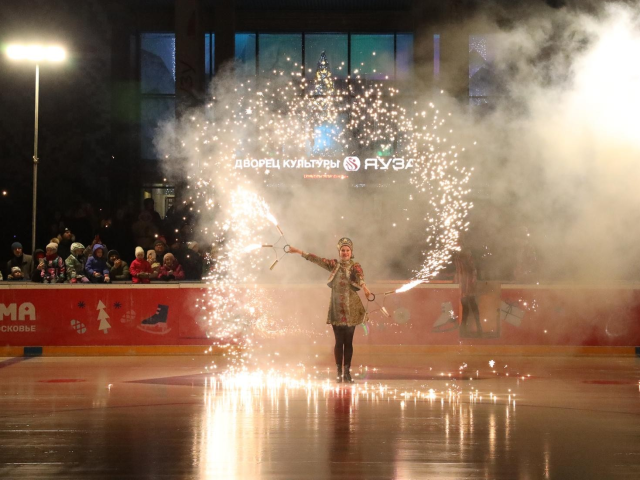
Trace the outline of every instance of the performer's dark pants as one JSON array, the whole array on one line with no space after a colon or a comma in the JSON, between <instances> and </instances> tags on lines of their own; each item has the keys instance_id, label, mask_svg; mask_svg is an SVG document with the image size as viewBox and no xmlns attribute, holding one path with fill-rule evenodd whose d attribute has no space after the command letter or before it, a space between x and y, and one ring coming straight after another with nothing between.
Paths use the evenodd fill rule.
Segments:
<instances>
[{"instance_id":1,"label":"performer's dark pants","mask_svg":"<svg viewBox=\"0 0 640 480\"><path fill-rule=\"evenodd\" d=\"M344 358L344 366L350 366L353 353L353 339L356 326L338 326L332 325L335 338L335 344L334 353L336 364L341 366L343 363L343 356Z\"/></svg>"},{"instance_id":2,"label":"performer's dark pants","mask_svg":"<svg viewBox=\"0 0 640 480\"><path fill-rule=\"evenodd\" d=\"M477 333L480 334L482 333L482 329L479 317L479 309L476 301L475 296L466 296L461 298L462 309L461 331L465 334L468 330L468 319L470 311L473 313L475 320Z\"/></svg>"}]
</instances>

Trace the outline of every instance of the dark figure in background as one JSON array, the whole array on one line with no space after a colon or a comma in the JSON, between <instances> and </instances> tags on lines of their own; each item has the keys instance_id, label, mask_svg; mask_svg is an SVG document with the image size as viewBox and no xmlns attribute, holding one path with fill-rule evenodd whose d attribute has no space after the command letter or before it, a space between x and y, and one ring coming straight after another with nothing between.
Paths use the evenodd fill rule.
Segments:
<instances>
[{"instance_id":1,"label":"dark figure in background","mask_svg":"<svg viewBox=\"0 0 640 480\"><path fill-rule=\"evenodd\" d=\"M66 261L71 253L71 246L75 239L70 229L68 228L63 228L58 236L58 255Z\"/></svg>"},{"instance_id":2,"label":"dark figure in background","mask_svg":"<svg viewBox=\"0 0 640 480\"><path fill-rule=\"evenodd\" d=\"M143 202L144 211L147 211L151 216L151 220L158 230L162 232L162 220L159 214L155 209L155 201L151 198L146 198Z\"/></svg>"},{"instance_id":3,"label":"dark figure in background","mask_svg":"<svg viewBox=\"0 0 640 480\"><path fill-rule=\"evenodd\" d=\"M33 269L32 257L23 253L23 245L19 242L14 242L11 247L13 253L13 257L7 263L6 268L7 272L7 277L11 275L11 271L13 267L19 267L24 277L30 278L32 273Z\"/></svg>"},{"instance_id":4,"label":"dark figure in background","mask_svg":"<svg viewBox=\"0 0 640 480\"><path fill-rule=\"evenodd\" d=\"M75 206L72 215L69 221L69 228L74 234L76 238L84 242L88 242L92 235L94 230L93 217L93 208L88 204L79 202Z\"/></svg>"},{"instance_id":5,"label":"dark figure in background","mask_svg":"<svg viewBox=\"0 0 640 480\"><path fill-rule=\"evenodd\" d=\"M132 224L131 231L133 236L133 240L137 245L142 247L144 251L152 248L156 237L158 236L159 231L153 222L151 214L147 210L140 213L136 222Z\"/></svg>"},{"instance_id":6,"label":"dark figure in background","mask_svg":"<svg viewBox=\"0 0 640 480\"><path fill-rule=\"evenodd\" d=\"M134 238L132 232L133 219L128 206L123 206L118 208L112 222L111 229L111 234L112 240L108 245L116 246L120 251L125 252L124 256L122 258L123 260L132 260L136 257L129 253L133 252L135 247ZM130 258L127 254L131 255Z\"/></svg>"},{"instance_id":7,"label":"dark figure in background","mask_svg":"<svg viewBox=\"0 0 640 480\"><path fill-rule=\"evenodd\" d=\"M368 316L357 292L362 288L366 296L370 297L370 292L364 281L363 271L359 263L353 261L353 242L346 237L339 240L337 247L340 256L340 260L320 258L312 254L307 254L296 248L290 247L289 253L299 253L307 260L331 272L327 285L332 289L327 323L332 325L335 338L334 354L337 368L337 382L353 383L350 373L350 367L353 351L353 339L356 326L367 321ZM343 360L344 362L344 375L343 372Z\"/></svg>"},{"instance_id":8,"label":"dark figure in background","mask_svg":"<svg viewBox=\"0 0 640 480\"><path fill-rule=\"evenodd\" d=\"M197 242L187 242L187 250L181 261L185 272L185 280L201 280L203 273L203 259L199 252L199 246ZM176 256L180 260L177 254Z\"/></svg>"},{"instance_id":9,"label":"dark figure in background","mask_svg":"<svg viewBox=\"0 0 640 480\"><path fill-rule=\"evenodd\" d=\"M514 281L518 283L536 283L538 266L537 253L535 248L530 240L530 234L527 227L521 227L519 234L516 240L516 261L513 276Z\"/></svg>"},{"instance_id":10,"label":"dark figure in background","mask_svg":"<svg viewBox=\"0 0 640 480\"><path fill-rule=\"evenodd\" d=\"M40 249L36 249L33 256L33 261L34 267L31 276L31 281L41 283L43 282L42 270L44 270L45 266L45 254L44 250Z\"/></svg>"},{"instance_id":11,"label":"dark figure in background","mask_svg":"<svg viewBox=\"0 0 640 480\"><path fill-rule=\"evenodd\" d=\"M111 218L107 215L100 220L100 227L96 230L96 234L99 239L102 245L117 245L114 240L115 236Z\"/></svg>"},{"instance_id":12,"label":"dark figure in background","mask_svg":"<svg viewBox=\"0 0 640 480\"><path fill-rule=\"evenodd\" d=\"M462 316L460 328L463 335L468 335L468 322L469 312L473 313L476 324L476 332L477 336L482 336L482 329L479 316L479 310L476 299L477 270L470 250L463 246L461 251L454 254L453 261L456 269L454 282L459 284L462 308Z\"/></svg>"}]
</instances>

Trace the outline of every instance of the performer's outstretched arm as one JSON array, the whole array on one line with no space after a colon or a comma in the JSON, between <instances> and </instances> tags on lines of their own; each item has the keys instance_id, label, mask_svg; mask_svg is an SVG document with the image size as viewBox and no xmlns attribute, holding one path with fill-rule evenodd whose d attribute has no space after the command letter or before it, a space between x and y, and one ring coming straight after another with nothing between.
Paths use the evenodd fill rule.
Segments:
<instances>
[{"instance_id":1,"label":"performer's outstretched arm","mask_svg":"<svg viewBox=\"0 0 640 480\"><path fill-rule=\"evenodd\" d=\"M331 271L335 268L337 261L335 260L321 258L317 256L312 254L308 254L294 247L290 246L289 249L289 253L295 253L299 254L304 258L309 261L329 271Z\"/></svg>"}]
</instances>

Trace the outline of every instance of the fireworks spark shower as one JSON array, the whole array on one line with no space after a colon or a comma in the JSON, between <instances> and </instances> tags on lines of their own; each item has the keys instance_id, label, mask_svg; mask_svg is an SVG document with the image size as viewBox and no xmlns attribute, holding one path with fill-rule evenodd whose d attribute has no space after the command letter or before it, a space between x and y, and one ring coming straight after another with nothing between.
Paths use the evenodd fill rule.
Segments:
<instances>
[{"instance_id":1,"label":"fireworks spark shower","mask_svg":"<svg viewBox=\"0 0 640 480\"><path fill-rule=\"evenodd\" d=\"M398 205L390 218L382 218L392 238L399 223L407 224L411 230L424 232L423 244L414 246L424 255L424 261L413 270L414 279L393 293L401 293L433 278L449 262L461 232L467 228L466 217L471 204L466 198L469 192L468 184L472 171L458 163L465 150L453 143L454 132L446 123L450 115L439 111L434 103L400 102L400 90L379 82L369 82L357 75L342 86L331 85L330 91L320 89L306 79L299 66L294 64L290 76L278 71L271 78L214 85L215 94L204 112L194 112L176 131L181 147L193 160L190 170L190 197L211 220L201 230L218 249L212 256L213 267L207 279L208 287L198 306L213 344L227 346L234 366L243 367L254 358L252 351L263 333L278 334L279 321L271 315L270 301L257 281L260 273L274 268L286 255L285 229L290 235L301 235L292 219L278 212L278 223L263 194L278 195L277 186L305 168L321 177L350 171L349 160L384 175L395 175L408 184L403 205ZM269 260L266 253L272 246L277 255Z\"/></svg>"}]
</instances>

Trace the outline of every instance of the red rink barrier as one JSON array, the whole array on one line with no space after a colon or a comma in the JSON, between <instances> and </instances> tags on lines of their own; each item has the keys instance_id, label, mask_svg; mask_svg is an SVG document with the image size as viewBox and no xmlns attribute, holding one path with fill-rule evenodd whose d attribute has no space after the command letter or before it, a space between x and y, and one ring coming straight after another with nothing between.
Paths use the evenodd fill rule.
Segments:
<instances>
[{"instance_id":1,"label":"red rink barrier","mask_svg":"<svg viewBox=\"0 0 640 480\"><path fill-rule=\"evenodd\" d=\"M459 291L456 285L444 284L421 285L406 293L387 296L383 304L389 316L384 315L377 304L369 304L371 321L357 332L357 343L374 345L503 345L594 346L640 346L640 287L584 287L505 285L484 283L478 291L483 333L481 337L476 336L474 319L470 319L466 335L459 327L460 316ZM67 285L11 284L5 281L0 287L0 346L14 346L207 345L207 318L195 305L206 291L206 285L188 283L139 285L123 284L101 286L85 285ZM256 286L261 292L268 315L260 329L266 337L276 338L284 336L302 344L331 343L330 328L325 323L330 291L325 285L307 285ZM398 286L372 285L371 291L389 291Z\"/></svg>"}]
</instances>

